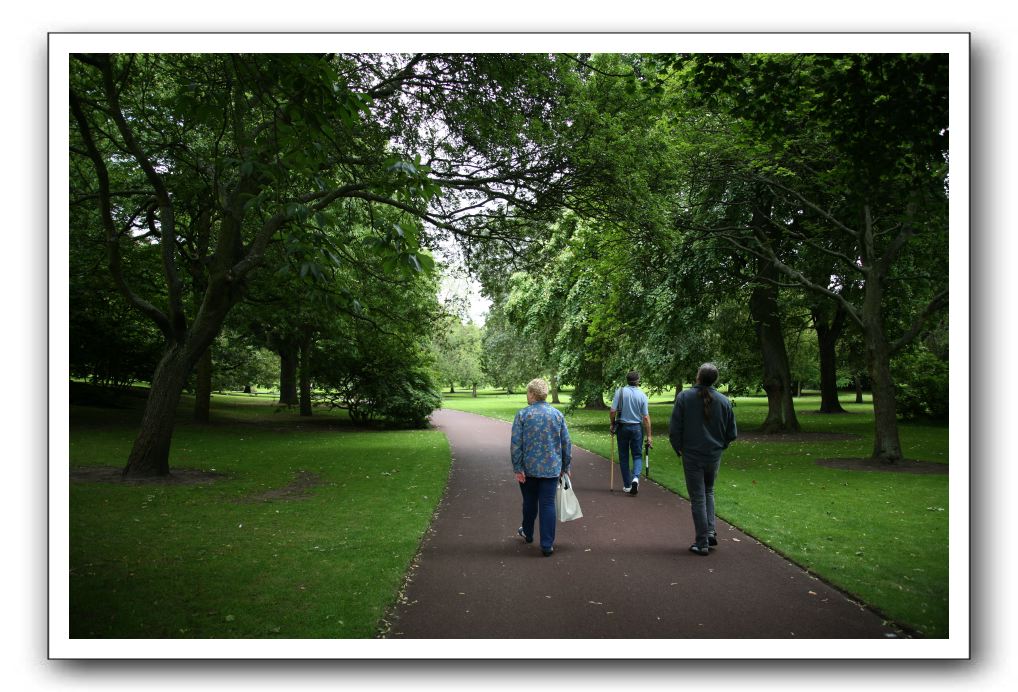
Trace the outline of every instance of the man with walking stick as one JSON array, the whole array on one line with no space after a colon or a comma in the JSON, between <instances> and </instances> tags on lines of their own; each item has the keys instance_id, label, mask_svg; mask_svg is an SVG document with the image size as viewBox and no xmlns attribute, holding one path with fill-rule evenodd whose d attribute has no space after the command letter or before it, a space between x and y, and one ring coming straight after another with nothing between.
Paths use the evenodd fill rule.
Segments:
<instances>
[{"instance_id":1,"label":"man with walking stick","mask_svg":"<svg viewBox=\"0 0 1018 692\"><path fill-rule=\"evenodd\" d=\"M647 396L638 388L639 374L635 371L630 371L627 375L627 385L616 390L609 413L610 421L610 431L617 439L619 454L619 460L623 483L623 492L635 496L639 491L639 477L643 464L642 450L645 431L647 448L652 447L652 433ZM630 457L632 457L632 470L630 466Z\"/></svg>"}]
</instances>

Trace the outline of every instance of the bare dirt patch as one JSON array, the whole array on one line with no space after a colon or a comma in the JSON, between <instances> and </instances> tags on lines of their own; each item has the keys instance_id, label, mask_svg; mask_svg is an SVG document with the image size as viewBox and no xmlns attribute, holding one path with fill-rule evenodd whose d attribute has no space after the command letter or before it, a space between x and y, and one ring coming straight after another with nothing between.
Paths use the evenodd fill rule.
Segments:
<instances>
[{"instance_id":1,"label":"bare dirt patch","mask_svg":"<svg viewBox=\"0 0 1018 692\"><path fill-rule=\"evenodd\" d=\"M892 473L900 473L946 475L950 472L948 464L918 460L904 459L895 464L889 464L870 458L835 458L833 459L818 459L815 463L822 466L844 470L859 471L874 471Z\"/></svg>"},{"instance_id":2,"label":"bare dirt patch","mask_svg":"<svg viewBox=\"0 0 1018 692\"><path fill-rule=\"evenodd\" d=\"M312 489L321 484L320 475L305 471L299 471L293 481L287 485L279 488L275 488L255 495L248 496L237 501L243 503L298 500L310 497Z\"/></svg>"},{"instance_id":3,"label":"bare dirt patch","mask_svg":"<svg viewBox=\"0 0 1018 692\"><path fill-rule=\"evenodd\" d=\"M92 467L79 467L70 469L70 481L87 482L114 483L125 485L188 485L212 483L227 477L224 473L194 469L176 469L167 476L146 478L124 478L122 475L123 467L99 466Z\"/></svg>"}]
</instances>

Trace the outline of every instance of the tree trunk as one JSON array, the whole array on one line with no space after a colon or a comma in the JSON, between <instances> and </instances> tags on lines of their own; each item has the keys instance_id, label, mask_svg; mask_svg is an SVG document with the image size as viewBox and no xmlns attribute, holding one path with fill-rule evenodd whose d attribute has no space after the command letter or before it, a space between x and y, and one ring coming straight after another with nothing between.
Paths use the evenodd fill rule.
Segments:
<instances>
[{"instance_id":1,"label":"tree trunk","mask_svg":"<svg viewBox=\"0 0 1018 692\"><path fill-rule=\"evenodd\" d=\"M768 401L768 414L760 430L765 433L799 432L800 428L794 409L789 361L782 331L777 296L777 287L764 282L757 285L752 292L750 299L750 312L759 341L763 364L763 385ZM773 271L765 268L760 275Z\"/></svg>"},{"instance_id":2,"label":"tree trunk","mask_svg":"<svg viewBox=\"0 0 1018 692\"><path fill-rule=\"evenodd\" d=\"M798 432L800 428L794 409L790 366L782 328L777 281L779 275L777 266L769 261L758 259L756 269L756 283L749 300L750 315L759 341L763 365L763 385L768 401L768 414L760 429L765 433ZM773 245L780 245L780 233L770 219L773 201L764 189L757 189L751 224L760 235L768 236Z\"/></svg>"},{"instance_id":3,"label":"tree trunk","mask_svg":"<svg viewBox=\"0 0 1018 692\"><path fill-rule=\"evenodd\" d=\"M891 373L889 352L885 344L877 344L876 348L868 347L867 352L872 388L875 431L873 458L892 464L900 461L903 457L900 441L896 411L896 396Z\"/></svg>"},{"instance_id":4,"label":"tree trunk","mask_svg":"<svg viewBox=\"0 0 1018 692\"><path fill-rule=\"evenodd\" d=\"M864 403L863 395L862 378L862 373L856 373L855 378L855 388L856 396L855 403L860 404Z\"/></svg>"},{"instance_id":5,"label":"tree trunk","mask_svg":"<svg viewBox=\"0 0 1018 692\"><path fill-rule=\"evenodd\" d=\"M837 359L836 346L844 327L846 319L846 312L843 306L839 303L832 319L829 323L823 310L816 306L811 310L814 327L818 338L821 402L819 412L825 414L846 413L840 403L837 386Z\"/></svg>"},{"instance_id":6,"label":"tree trunk","mask_svg":"<svg viewBox=\"0 0 1018 692\"><path fill-rule=\"evenodd\" d=\"M862 318L866 352L872 394L874 417L874 444L872 457L888 464L894 464L903 459L896 412L896 395L890 369L891 350L884 333L881 307L882 295L881 282L871 273L866 284Z\"/></svg>"},{"instance_id":7,"label":"tree trunk","mask_svg":"<svg viewBox=\"0 0 1018 692\"><path fill-rule=\"evenodd\" d=\"M454 383L450 383L450 388L449 393L451 394L455 394Z\"/></svg>"},{"instance_id":8,"label":"tree trunk","mask_svg":"<svg viewBox=\"0 0 1018 692\"><path fill-rule=\"evenodd\" d=\"M179 345L168 349L158 364L153 377L139 432L133 444L123 476L140 478L169 475L169 462L168 458L177 408L183 388L194 366L193 359L189 359L186 350Z\"/></svg>"},{"instance_id":9,"label":"tree trunk","mask_svg":"<svg viewBox=\"0 0 1018 692\"><path fill-rule=\"evenodd\" d=\"M212 348L208 347L198 361L196 371L196 393L194 413L194 421L205 424L210 423L210 406L212 390L212 373L213 367Z\"/></svg>"},{"instance_id":10,"label":"tree trunk","mask_svg":"<svg viewBox=\"0 0 1018 692\"><path fill-rule=\"evenodd\" d=\"M312 416L310 363L313 340L312 330L306 327L300 347L299 397L299 416Z\"/></svg>"},{"instance_id":11,"label":"tree trunk","mask_svg":"<svg viewBox=\"0 0 1018 692\"><path fill-rule=\"evenodd\" d=\"M472 398L477 398L478 396L478 389L477 384L476 382L472 384Z\"/></svg>"},{"instance_id":12,"label":"tree trunk","mask_svg":"<svg viewBox=\"0 0 1018 692\"><path fill-rule=\"evenodd\" d=\"M241 290L226 273L220 273L211 282L199 314L188 330L181 324L176 329L177 339L170 341L152 377L150 390L139 432L132 447L123 475L127 477L143 477L164 476L169 474L168 454L175 423L176 408L187 380L200 358L210 347L221 327L230 308L240 299Z\"/></svg>"},{"instance_id":13,"label":"tree trunk","mask_svg":"<svg viewBox=\"0 0 1018 692\"><path fill-rule=\"evenodd\" d=\"M552 403L556 404L560 403L559 392L559 383L558 378L556 373L551 376L551 387Z\"/></svg>"},{"instance_id":14,"label":"tree trunk","mask_svg":"<svg viewBox=\"0 0 1018 692\"><path fill-rule=\"evenodd\" d=\"M280 383L279 404L290 406L298 404L297 381L297 370L298 360L295 345L291 342L286 342L277 349L280 356Z\"/></svg>"},{"instance_id":15,"label":"tree trunk","mask_svg":"<svg viewBox=\"0 0 1018 692\"><path fill-rule=\"evenodd\" d=\"M862 258L866 273L866 279L861 314L861 321L872 395L874 416L874 444L872 458L892 465L903 459L896 413L896 396L891 374L890 361L892 349L886 337L883 313L884 282L891 259L897 251L893 249L885 249L885 256L878 259L875 253L875 234L869 207L866 207Z\"/></svg>"}]
</instances>

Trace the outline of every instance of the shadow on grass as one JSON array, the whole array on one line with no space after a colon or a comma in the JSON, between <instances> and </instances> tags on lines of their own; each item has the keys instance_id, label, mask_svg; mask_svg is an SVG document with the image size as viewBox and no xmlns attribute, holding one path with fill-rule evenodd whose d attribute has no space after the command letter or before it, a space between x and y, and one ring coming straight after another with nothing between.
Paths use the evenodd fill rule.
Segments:
<instances>
[{"instance_id":1,"label":"shadow on grass","mask_svg":"<svg viewBox=\"0 0 1018 692\"><path fill-rule=\"evenodd\" d=\"M255 428L269 432L287 433L296 432L367 432L390 431L398 428L380 421L357 422L351 419L345 409L314 406L311 416L300 416L298 406L281 405L272 395L237 395L220 393L213 396L209 423L196 421L194 417L194 395L183 394L177 408L175 422L176 428L201 428L232 427ZM147 387L112 388L72 381L70 391L70 422L73 427L98 428L137 427L141 422L148 394Z\"/></svg>"}]
</instances>

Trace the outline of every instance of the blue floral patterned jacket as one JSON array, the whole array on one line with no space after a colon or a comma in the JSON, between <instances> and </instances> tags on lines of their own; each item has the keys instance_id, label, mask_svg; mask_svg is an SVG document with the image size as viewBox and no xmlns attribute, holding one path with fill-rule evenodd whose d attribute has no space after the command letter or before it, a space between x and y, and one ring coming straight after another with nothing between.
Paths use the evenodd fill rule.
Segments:
<instances>
[{"instance_id":1,"label":"blue floral patterned jacket","mask_svg":"<svg viewBox=\"0 0 1018 692\"><path fill-rule=\"evenodd\" d=\"M524 472L526 476L547 478L557 477L562 473L568 471L571 463L571 439L562 413L546 402L537 402L517 412L513 422L511 441L511 455L514 472Z\"/></svg>"}]
</instances>

